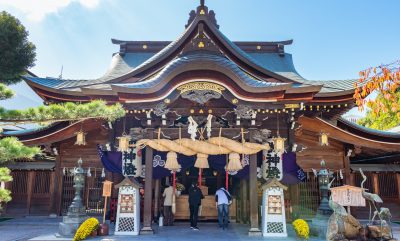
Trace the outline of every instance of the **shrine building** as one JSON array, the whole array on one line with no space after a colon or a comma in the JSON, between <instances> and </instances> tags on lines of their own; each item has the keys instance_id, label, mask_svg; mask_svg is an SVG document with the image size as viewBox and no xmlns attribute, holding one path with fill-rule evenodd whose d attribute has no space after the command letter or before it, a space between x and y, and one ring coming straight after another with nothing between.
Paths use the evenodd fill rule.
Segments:
<instances>
[{"instance_id":1,"label":"shrine building","mask_svg":"<svg viewBox=\"0 0 400 241\"><path fill-rule=\"evenodd\" d=\"M396 219L400 218L400 167L400 135L367 129L345 120L341 116L355 106L353 98L353 80L306 80L296 71L291 54L285 51L285 47L292 44L292 40L275 41L233 41L220 31L215 12L202 3L195 10L191 11L183 33L173 41L134 41L111 39L119 49L112 56L110 69L102 76L95 79L66 79L25 76L24 80L46 103L83 102L100 99L110 104L121 103L126 111L126 116L112 123L93 119L75 122L58 122L42 128L31 130L5 132L4 136L16 136L27 146L41 146L46 154L44 158L30 162L20 161L10 165L14 181L7 184L11 190L13 200L5 206L8 215L65 215L74 195L72 170L81 157L87 175L83 195L83 202L89 215L103 215L102 181L109 180L116 186L127 176L141 184L141 229L150 232L162 209L162 191L167 183L184 189L176 201L175 220L188 221L187 191L193 181L198 180L204 195L200 220L216 220L214 192L222 185L232 194L233 203L230 207L231 220L249 226L249 231L261 230L262 186L270 179L275 178L288 188L284 192L285 220L290 221L295 217L312 218L316 213L320 200L317 178L312 169L320 170L320 162L324 160L336 186L349 185L360 187L362 179L358 168L363 169L367 177L365 187L371 192L379 194ZM232 161L229 156L236 151L210 141L214 138L225 138L235 142L244 150L247 144L254 144L261 148L256 153L237 150L240 160L234 168L227 164ZM191 156L175 150L180 168L166 169L167 151L152 144L161 141L179 143ZM113 188L107 215L111 220L115 219L118 189ZM368 207L351 208L353 215L359 218L368 217ZM213 154L211 149L199 150L203 144L222 147L231 151ZM77 133L85 133L85 145L76 145ZM190 140L201 144L186 146L178 140ZM121 137L129 141L129 148L120 147Z\"/></svg>"}]
</instances>

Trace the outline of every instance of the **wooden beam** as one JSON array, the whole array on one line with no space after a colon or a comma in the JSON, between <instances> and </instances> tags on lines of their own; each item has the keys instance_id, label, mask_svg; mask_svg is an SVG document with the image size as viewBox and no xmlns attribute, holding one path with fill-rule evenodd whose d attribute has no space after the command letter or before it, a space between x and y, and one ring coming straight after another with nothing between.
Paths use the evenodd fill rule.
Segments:
<instances>
[{"instance_id":1,"label":"wooden beam","mask_svg":"<svg viewBox=\"0 0 400 241\"><path fill-rule=\"evenodd\" d=\"M254 155L250 155L250 165L249 172L250 194L250 229L248 233L249 236L261 236L262 234L260 229L259 228L258 210L259 208L258 201L257 180L257 154L252 154ZM253 136L254 132L255 129L250 129L250 142L254 142Z\"/></svg>"},{"instance_id":2,"label":"wooden beam","mask_svg":"<svg viewBox=\"0 0 400 241\"><path fill-rule=\"evenodd\" d=\"M148 146L146 147L145 160L145 166L146 164L145 173L145 189L144 198L143 227L140 232L142 234L154 234L154 232L151 226L152 224L152 218L153 218L151 213L152 211L152 195L153 189L152 191L153 181L153 149L152 149ZM154 135L154 129L149 128L151 129L147 129L147 134L149 139L153 139Z\"/></svg>"}]
</instances>

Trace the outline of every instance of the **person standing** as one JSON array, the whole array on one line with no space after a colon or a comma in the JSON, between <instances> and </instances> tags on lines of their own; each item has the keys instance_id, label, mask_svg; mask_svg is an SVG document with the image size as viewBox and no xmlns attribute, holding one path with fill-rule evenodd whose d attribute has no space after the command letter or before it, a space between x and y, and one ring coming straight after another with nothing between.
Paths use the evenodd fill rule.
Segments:
<instances>
[{"instance_id":1,"label":"person standing","mask_svg":"<svg viewBox=\"0 0 400 241\"><path fill-rule=\"evenodd\" d=\"M218 189L215 195L216 206L218 211L218 217L219 227L224 229L228 227L229 217L229 206L231 203L232 198L229 192L223 187L220 187L222 188Z\"/></svg>"},{"instance_id":2,"label":"person standing","mask_svg":"<svg viewBox=\"0 0 400 241\"><path fill-rule=\"evenodd\" d=\"M204 197L202 193L200 187L199 189L198 184L197 182L193 182L189 190L189 199L190 219L191 229L195 230L199 230L199 228L197 226L198 217L199 207L201 204L201 199L205 198Z\"/></svg>"},{"instance_id":3,"label":"person standing","mask_svg":"<svg viewBox=\"0 0 400 241\"><path fill-rule=\"evenodd\" d=\"M164 200L164 225L167 226L172 226L173 224L174 217L172 212L172 208L173 198L174 192L173 187L167 184L167 186L164 190L163 194Z\"/></svg>"}]
</instances>

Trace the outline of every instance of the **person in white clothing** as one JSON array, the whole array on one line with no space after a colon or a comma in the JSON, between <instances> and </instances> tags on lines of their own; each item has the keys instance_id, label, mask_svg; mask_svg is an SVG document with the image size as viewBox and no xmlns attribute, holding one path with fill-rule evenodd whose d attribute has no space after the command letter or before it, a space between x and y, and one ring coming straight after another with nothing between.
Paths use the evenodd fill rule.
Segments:
<instances>
[{"instance_id":1,"label":"person in white clothing","mask_svg":"<svg viewBox=\"0 0 400 241\"><path fill-rule=\"evenodd\" d=\"M229 206L231 203L232 198L230 194L224 187L220 187L222 188L218 189L215 195L216 204L218 212L218 217L219 227L224 229L228 227L229 217Z\"/></svg>"},{"instance_id":2,"label":"person in white clothing","mask_svg":"<svg viewBox=\"0 0 400 241\"><path fill-rule=\"evenodd\" d=\"M164 190L163 194L164 200L164 225L167 226L172 226L173 224L174 217L172 211L172 206L174 191L172 186L167 185L167 186Z\"/></svg>"}]
</instances>

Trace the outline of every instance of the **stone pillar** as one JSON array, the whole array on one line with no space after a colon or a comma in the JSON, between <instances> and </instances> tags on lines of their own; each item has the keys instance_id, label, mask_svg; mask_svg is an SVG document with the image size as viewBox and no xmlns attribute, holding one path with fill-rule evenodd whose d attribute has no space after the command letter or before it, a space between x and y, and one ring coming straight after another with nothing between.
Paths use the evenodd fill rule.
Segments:
<instances>
[{"instance_id":1,"label":"stone pillar","mask_svg":"<svg viewBox=\"0 0 400 241\"><path fill-rule=\"evenodd\" d=\"M148 146L146 147L145 162L145 188L144 199L143 226L140 232L140 234L154 234L154 232L151 226L152 222L152 217L151 213L152 209L152 195L153 177L152 179L153 173L153 149ZM154 129L150 128L148 130L147 128L148 139L153 139L154 133Z\"/></svg>"},{"instance_id":2,"label":"stone pillar","mask_svg":"<svg viewBox=\"0 0 400 241\"><path fill-rule=\"evenodd\" d=\"M250 155L249 166L250 164L249 173L250 195L250 229L248 233L249 236L261 236L262 234L261 230L259 228L258 210L259 210L258 198L257 183L257 154L252 154L254 155ZM250 129L250 142L253 142L254 129Z\"/></svg>"}]
</instances>

